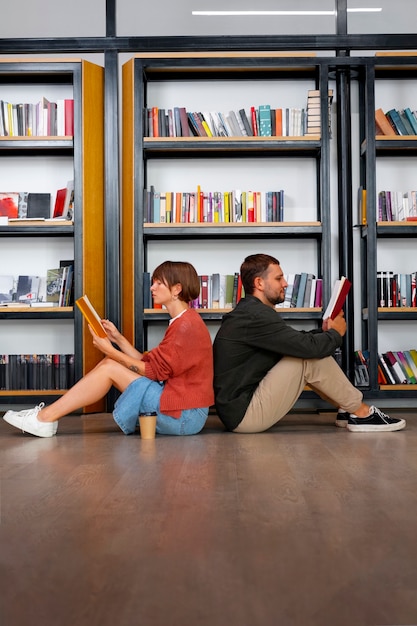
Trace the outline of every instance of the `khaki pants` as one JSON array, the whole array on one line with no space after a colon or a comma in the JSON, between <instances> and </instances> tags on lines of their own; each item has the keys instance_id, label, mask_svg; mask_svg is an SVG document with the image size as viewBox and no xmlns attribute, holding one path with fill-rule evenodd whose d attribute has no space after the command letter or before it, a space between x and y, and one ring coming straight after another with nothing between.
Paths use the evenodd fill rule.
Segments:
<instances>
[{"instance_id":1,"label":"khaki pants","mask_svg":"<svg viewBox=\"0 0 417 626\"><path fill-rule=\"evenodd\" d=\"M363 397L361 392L353 386L332 356L320 359L303 359L291 357L283 357L266 375L259 384L253 396L242 421L234 431L240 433L255 433L267 430L286 415L292 408L307 384L322 398L336 407L352 413L360 406Z\"/></svg>"}]
</instances>

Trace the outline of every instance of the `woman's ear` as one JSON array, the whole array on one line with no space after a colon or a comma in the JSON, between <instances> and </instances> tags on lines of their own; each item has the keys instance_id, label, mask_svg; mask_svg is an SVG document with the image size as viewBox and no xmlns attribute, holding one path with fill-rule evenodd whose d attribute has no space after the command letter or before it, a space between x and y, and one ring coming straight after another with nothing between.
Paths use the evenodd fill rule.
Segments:
<instances>
[{"instance_id":1,"label":"woman's ear","mask_svg":"<svg viewBox=\"0 0 417 626\"><path fill-rule=\"evenodd\" d=\"M182 291L182 284L180 283L178 283L174 285L173 286L171 289L172 295L176 297L180 296L179 295Z\"/></svg>"}]
</instances>

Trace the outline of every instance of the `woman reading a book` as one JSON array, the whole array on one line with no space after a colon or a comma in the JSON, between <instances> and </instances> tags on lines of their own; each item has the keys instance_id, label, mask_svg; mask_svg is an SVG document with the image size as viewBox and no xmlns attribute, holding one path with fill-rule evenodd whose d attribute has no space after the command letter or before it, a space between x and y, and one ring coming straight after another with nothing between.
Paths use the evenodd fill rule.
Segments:
<instances>
[{"instance_id":1,"label":"woman reading a book","mask_svg":"<svg viewBox=\"0 0 417 626\"><path fill-rule=\"evenodd\" d=\"M90 329L94 344L105 356L99 364L56 401L47 407L42 403L32 409L18 412L9 410L4 416L5 421L27 433L42 437L52 437L56 432L59 419L104 397L113 385L122 393L114 407L113 415L116 422L125 434L133 433L137 427L139 413L157 412L156 432L160 434L181 435L197 434L205 425L210 405L214 403L213 388L213 362L211 337L198 312L189 307L189 303L199 296L200 282L195 268L190 263L166 261L157 267L153 273L151 291L154 303L164 305L170 316L169 325L160 344L144 355L135 349L109 320L101 320L108 337L99 337Z\"/></svg>"}]
</instances>

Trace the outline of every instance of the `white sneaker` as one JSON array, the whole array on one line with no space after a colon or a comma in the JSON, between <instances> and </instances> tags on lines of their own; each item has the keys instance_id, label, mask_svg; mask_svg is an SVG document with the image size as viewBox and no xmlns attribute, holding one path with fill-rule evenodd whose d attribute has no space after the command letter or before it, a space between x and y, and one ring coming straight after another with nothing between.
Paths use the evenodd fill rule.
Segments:
<instances>
[{"instance_id":1,"label":"white sneaker","mask_svg":"<svg viewBox=\"0 0 417 626\"><path fill-rule=\"evenodd\" d=\"M40 437L51 437L56 434L58 426L58 422L42 422L37 419L37 415L45 405L42 401L39 405L31 409L19 411L19 412L10 410L6 412L3 418L6 422L27 433Z\"/></svg>"}]
</instances>

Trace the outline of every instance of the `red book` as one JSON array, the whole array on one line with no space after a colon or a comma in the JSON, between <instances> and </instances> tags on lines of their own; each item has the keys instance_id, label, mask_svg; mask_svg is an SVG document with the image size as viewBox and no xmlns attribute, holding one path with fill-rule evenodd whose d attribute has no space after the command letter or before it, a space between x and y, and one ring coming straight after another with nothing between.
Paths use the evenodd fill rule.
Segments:
<instances>
[{"instance_id":1,"label":"red book","mask_svg":"<svg viewBox=\"0 0 417 626\"><path fill-rule=\"evenodd\" d=\"M187 112L185 107L180 107L179 109L180 113L181 127L181 136L184 137L188 137L190 136L188 120Z\"/></svg>"},{"instance_id":2,"label":"red book","mask_svg":"<svg viewBox=\"0 0 417 626\"><path fill-rule=\"evenodd\" d=\"M65 99L64 103L65 121L65 136L74 136L74 99Z\"/></svg>"},{"instance_id":3,"label":"red book","mask_svg":"<svg viewBox=\"0 0 417 626\"><path fill-rule=\"evenodd\" d=\"M251 120L252 124L253 136L258 136L259 134L258 130L257 117L255 106L254 108L252 105L251 110Z\"/></svg>"},{"instance_id":4,"label":"red book","mask_svg":"<svg viewBox=\"0 0 417 626\"><path fill-rule=\"evenodd\" d=\"M247 195L247 222L255 222L255 217L254 192L248 190Z\"/></svg>"},{"instance_id":5,"label":"red book","mask_svg":"<svg viewBox=\"0 0 417 626\"><path fill-rule=\"evenodd\" d=\"M53 218L59 217L63 216L67 190L68 189L64 188L57 190L57 192L56 197L53 214Z\"/></svg>"},{"instance_id":6,"label":"red book","mask_svg":"<svg viewBox=\"0 0 417 626\"><path fill-rule=\"evenodd\" d=\"M329 318L334 319L339 313L342 309L351 286L351 281L342 275L341 279L336 281L327 307L325 312L323 316L323 320Z\"/></svg>"},{"instance_id":7,"label":"red book","mask_svg":"<svg viewBox=\"0 0 417 626\"><path fill-rule=\"evenodd\" d=\"M200 279L201 283L201 308L206 309L208 308L208 275L201 275Z\"/></svg>"},{"instance_id":8,"label":"red book","mask_svg":"<svg viewBox=\"0 0 417 626\"><path fill-rule=\"evenodd\" d=\"M322 305L322 279L317 279L316 282L316 289L314 307L321 307Z\"/></svg>"},{"instance_id":9,"label":"red book","mask_svg":"<svg viewBox=\"0 0 417 626\"><path fill-rule=\"evenodd\" d=\"M158 108L156 107L152 107L151 112L152 110L152 125L153 137L159 137L159 127Z\"/></svg>"},{"instance_id":10,"label":"red book","mask_svg":"<svg viewBox=\"0 0 417 626\"><path fill-rule=\"evenodd\" d=\"M238 279L237 290L236 303L237 303L241 300L243 291L243 287L242 280L240 275L239 273Z\"/></svg>"}]
</instances>

